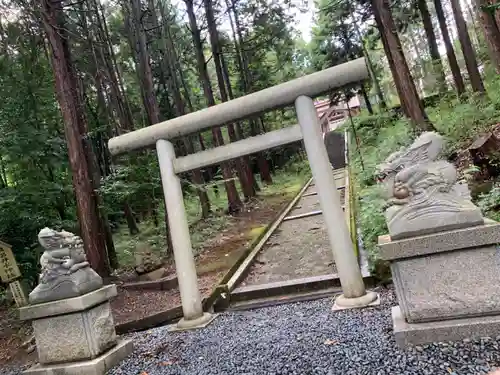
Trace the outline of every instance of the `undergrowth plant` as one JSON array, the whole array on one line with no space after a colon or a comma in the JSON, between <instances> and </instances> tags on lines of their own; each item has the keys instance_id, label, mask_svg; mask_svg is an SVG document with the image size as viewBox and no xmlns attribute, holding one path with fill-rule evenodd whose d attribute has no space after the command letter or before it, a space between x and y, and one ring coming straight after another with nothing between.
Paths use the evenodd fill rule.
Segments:
<instances>
[{"instance_id":1,"label":"undergrowth plant","mask_svg":"<svg viewBox=\"0 0 500 375\"><path fill-rule=\"evenodd\" d=\"M489 218L496 221L500 221L500 184L496 183L491 190L487 193L481 194L476 202L481 209L484 215Z\"/></svg>"},{"instance_id":2,"label":"undergrowth plant","mask_svg":"<svg viewBox=\"0 0 500 375\"><path fill-rule=\"evenodd\" d=\"M190 231L194 254L199 254L208 238L212 238L229 226L235 219L224 212L227 204L222 186L218 195L214 193L213 189L204 186L207 190L212 207L212 214L207 218L200 220L200 205L195 193L185 194L184 200ZM151 251L161 257L165 257L166 242L165 238L165 226L161 221L157 227L150 219L138 224L140 230L138 234L131 235L126 225L122 225L114 236L115 245L119 262L123 269L130 269L134 264L136 252L143 250ZM296 194L311 175L307 159L296 156L276 172L273 177L273 184L265 185L259 181L262 188L257 199L263 200L265 203L266 198L280 195L290 197ZM164 218L164 210L161 205L157 212L160 219Z\"/></svg>"},{"instance_id":3,"label":"undergrowth plant","mask_svg":"<svg viewBox=\"0 0 500 375\"><path fill-rule=\"evenodd\" d=\"M363 115L355 118L354 123L357 143L354 138L351 125L348 126L351 133L350 156L350 161L352 168L352 178L358 199L357 218L358 226L361 230L364 245L372 265L376 273L380 262L377 242L380 235L388 234L383 209L384 202L383 193L383 187L378 184L375 179L377 166L392 153L410 144L417 135L408 121L388 112L369 116ZM471 97L460 100L452 96L445 96L433 107L426 108L429 117L436 128L447 140L445 154L465 148L480 134L490 130L493 124L500 123L500 77L495 77L487 81L488 97ZM481 195L477 202L485 215L496 220L500 220L500 213L496 211L500 206L500 186L498 183L489 193Z\"/></svg>"}]
</instances>

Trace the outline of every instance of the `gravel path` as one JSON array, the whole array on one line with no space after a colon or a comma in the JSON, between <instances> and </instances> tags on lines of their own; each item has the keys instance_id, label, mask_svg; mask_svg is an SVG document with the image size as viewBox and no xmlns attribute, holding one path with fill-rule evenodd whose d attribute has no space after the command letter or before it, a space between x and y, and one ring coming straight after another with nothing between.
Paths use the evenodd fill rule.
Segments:
<instances>
[{"instance_id":1,"label":"gravel path","mask_svg":"<svg viewBox=\"0 0 500 375\"><path fill-rule=\"evenodd\" d=\"M135 352L107 375L234 375L238 374L255 375L288 374L307 375L334 374L349 375L427 375L473 375L486 374L500 364L500 338L428 345L405 351L398 350L393 339L390 307L396 303L391 289L381 292L382 306L375 308L337 312L331 312L332 301L328 299L306 302L220 315L211 325L202 330L172 334L164 327L130 335L135 341ZM1 375L20 375L20 369L1 368Z\"/></svg>"},{"instance_id":2,"label":"gravel path","mask_svg":"<svg viewBox=\"0 0 500 375\"><path fill-rule=\"evenodd\" d=\"M172 334L164 327L130 335L135 339L136 351L118 367L110 371L108 375L124 375L211 374L226 375L243 374L253 375L264 374L319 374L378 374L382 375L425 374L444 374L466 375L485 374L500 364L499 340L486 339L469 342L449 343L419 347L406 351L396 349L392 333L390 306L395 304L393 293L387 290L382 293L382 306L375 308L337 312L331 312L332 301L328 299L279 306L249 311L222 314L208 327L203 330Z\"/></svg>"}]
</instances>

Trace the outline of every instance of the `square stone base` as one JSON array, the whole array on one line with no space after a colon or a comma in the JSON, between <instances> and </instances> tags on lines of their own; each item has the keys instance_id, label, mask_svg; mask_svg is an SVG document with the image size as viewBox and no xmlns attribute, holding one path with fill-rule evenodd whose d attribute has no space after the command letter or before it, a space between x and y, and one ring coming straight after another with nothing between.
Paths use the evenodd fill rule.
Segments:
<instances>
[{"instance_id":1,"label":"square stone base","mask_svg":"<svg viewBox=\"0 0 500 375\"><path fill-rule=\"evenodd\" d=\"M379 237L380 255L382 259L389 260L399 305L407 323L421 323L442 320L461 319L479 316L500 315L500 246L500 224L496 223L464 229L442 232L395 241L385 237Z\"/></svg>"},{"instance_id":2,"label":"square stone base","mask_svg":"<svg viewBox=\"0 0 500 375\"><path fill-rule=\"evenodd\" d=\"M68 314L37 319L32 322L37 346L38 358L40 363L45 364L61 363L74 361L89 360L97 357L116 343L116 336L113 318L109 301L83 311Z\"/></svg>"},{"instance_id":3,"label":"square stone base","mask_svg":"<svg viewBox=\"0 0 500 375\"><path fill-rule=\"evenodd\" d=\"M417 323L408 323L406 322L399 306L392 307L392 314L393 326L396 343L400 348L404 348L410 345L416 345L427 344L435 342L452 341L456 341L466 339L477 339L483 337L495 337L500 335L500 315L471 318L453 319L433 322Z\"/></svg>"},{"instance_id":4,"label":"square stone base","mask_svg":"<svg viewBox=\"0 0 500 375\"><path fill-rule=\"evenodd\" d=\"M38 364L23 372L26 375L105 375L107 371L116 365L126 357L133 352L133 345L131 340L121 340L112 348L98 357L92 360L76 362L72 362L55 365L46 365Z\"/></svg>"}]
</instances>

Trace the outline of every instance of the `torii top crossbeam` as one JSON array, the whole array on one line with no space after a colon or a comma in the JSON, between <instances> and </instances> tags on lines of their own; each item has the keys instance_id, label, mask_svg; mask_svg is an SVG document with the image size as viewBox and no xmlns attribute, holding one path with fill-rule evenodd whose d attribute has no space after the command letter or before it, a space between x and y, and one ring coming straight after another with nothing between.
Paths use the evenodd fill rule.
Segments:
<instances>
[{"instance_id":1,"label":"torii top crossbeam","mask_svg":"<svg viewBox=\"0 0 500 375\"><path fill-rule=\"evenodd\" d=\"M154 145L158 140L163 139L167 140L190 134L213 127L219 126L273 109L280 108L294 103L295 99L300 96L316 97L333 89L355 82L360 82L368 78L368 72L364 57L320 71L253 93L210 107L112 138L109 142L109 151L114 155Z\"/></svg>"}]
</instances>

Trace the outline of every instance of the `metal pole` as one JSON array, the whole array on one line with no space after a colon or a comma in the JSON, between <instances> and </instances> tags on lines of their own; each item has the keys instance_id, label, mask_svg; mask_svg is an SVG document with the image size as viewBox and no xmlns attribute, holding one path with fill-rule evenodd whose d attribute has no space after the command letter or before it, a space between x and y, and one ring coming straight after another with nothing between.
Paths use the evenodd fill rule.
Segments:
<instances>
[{"instance_id":1,"label":"metal pole","mask_svg":"<svg viewBox=\"0 0 500 375\"><path fill-rule=\"evenodd\" d=\"M180 181L174 170L175 151L172 143L163 139L156 142L157 153L159 162L162 183L171 235L175 263L182 306L184 316L177 325L177 329L186 329L204 326L212 320L213 316L207 313L203 313L200 293L198 287L196 270L190 237L189 228L186 215Z\"/></svg>"},{"instance_id":2,"label":"metal pole","mask_svg":"<svg viewBox=\"0 0 500 375\"><path fill-rule=\"evenodd\" d=\"M301 128L305 146L313 176L318 192L320 204L322 209L337 270L342 287L343 295L337 297L334 307L339 309L346 308L367 306L377 301L377 294L372 292L366 292L364 284L342 208L339 195L337 191L335 181L321 134L320 125L312 98L305 96L300 96L294 101L299 124Z\"/></svg>"}]
</instances>

